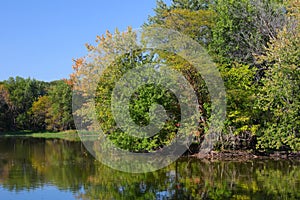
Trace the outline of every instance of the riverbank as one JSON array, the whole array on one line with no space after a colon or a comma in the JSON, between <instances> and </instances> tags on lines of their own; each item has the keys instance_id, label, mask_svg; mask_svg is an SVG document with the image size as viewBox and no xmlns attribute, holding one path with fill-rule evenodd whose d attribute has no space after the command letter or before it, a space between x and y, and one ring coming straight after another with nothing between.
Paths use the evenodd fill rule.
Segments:
<instances>
[{"instance_id":1,"label":"riverbank","mask_svg":"<svg viewBox=\"0 0 300 200\"><path fill-rule=\"evenodd\" d=\"M275 151L269 151L247 150L224 150L220 151L211 151L208 153L202 153L194 152L192 153L188 152L181 157L191 157L200 159L214 161L212 160L229 161L245 161L255 159L276 159L274 160L283 159L300 159L300 152ZM0 137L30 137L34 138L57 139L61 139L69 141L80 141L80 138L75 130L68 130L70 131L54 132L35 132L29 131L7 132L0 132Z\"/></svg>"},{"instance_id":2,"label":"riverbank","mask_svg":"<svg viewBox=\"0 0 300 200\"><path fill-rule=\"evenodd\" d=\"M188 157L194 157L199 159L210 160L231 161L245 161L255 159L272 159L276 160L283 159L295 159L300 160L300 152L295 152L277 151L273 151L265 152L267 151L246 150L225 150L221 151L212 151L208 153L199 153L188 155Z\"/></svg>"},{"instance_id":3,"label":"riverbank","mask_svg":"<svg viewBox=\"0 0 300 200\"><path fill-rule=\"evenodd\" d=\"M70 141L80 141L80 139L76 131L77 130L68 130L70 131L54 132L40 132L26 131L8 132L0 132L0 137L30 137L36 138L55 139L62 139Z\"/></svg>"}]
</instances>

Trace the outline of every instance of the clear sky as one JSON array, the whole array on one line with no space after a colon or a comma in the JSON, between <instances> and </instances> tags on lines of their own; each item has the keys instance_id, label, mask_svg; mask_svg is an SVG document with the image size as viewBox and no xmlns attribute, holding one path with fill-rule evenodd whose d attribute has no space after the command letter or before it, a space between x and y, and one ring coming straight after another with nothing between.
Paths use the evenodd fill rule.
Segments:
<instances>
[{"instance_id":1,"label":"clear sky","mask_svg":"<svg viewBox=\"0 0 300 200\"><path fill-rule=\"evenodd\" d=\"M39 80L50 81L68 77L72 70L72 59L86 55L85 43L94 43L96 35L103 35L107 29L113 32L116 27L121 31L125 30L127 26L138 28L146 21L149 15L153 15L153 8L155 8L156 0L23 0L4 0L0 2L0 81L17 76L34 78Z\"/></svg>"}]
</instances>

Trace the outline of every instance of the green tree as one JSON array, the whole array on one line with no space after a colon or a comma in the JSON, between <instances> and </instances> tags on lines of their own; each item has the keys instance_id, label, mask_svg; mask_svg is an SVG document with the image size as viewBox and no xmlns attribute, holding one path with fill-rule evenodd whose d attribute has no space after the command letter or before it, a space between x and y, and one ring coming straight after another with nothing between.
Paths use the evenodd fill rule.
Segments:
<instances>
[{"instance_id":1,"label":"green tree","mask_svg":"<svg viewBox=\"0 0 300 200\"><path fill-rule=\"evenodd\" d=\"M258 127L257 123L255 122L257 114L257 110L254 109L257 90L257 85L254 81L254 77L256 70L253 68L251 68L247 65L236 63L229 65L224 65L219 67L221 71L225 85L226 89L227 107L227 115L225 133L237 137L247 137L246 139L251 140L252 135L255 134ZM226 146L229 141L223 141L224 145ZM249 147L249 143L243 146ZM240 144L233 144L236 145L242 145ZM238 146L235 148L239 148Z\"/></svg>"},{"instance_id":2,"label":"green tree","mask_svg":"<svg viewBox=\"0 0 300 200\"><path fill-rule=\"evenodd\" d=\"M127 55L123 55L121 59L104 71L105 75L104 78L100 78L97 90L96 102L97 110L97 114L101 124L107 134L109 134L109 138L116 143L119 147L133 151L150 151L158 148L170 142L176 134L178 128L176 125L180 119L180 111L176 96L169 91L163 88L166 87L158 82L154 84L146 84L140 87L132 96L129 107L131 118L138 126L145 126L149 124L152 116L148 114L152 105L155 104L160 104L165 108L169 118L159 133L149 138L142 138L142 139L131 136L127 131L121 130L116 126L114 118L111 111L111 96L116 83L122 76L127 71L131 69L140 69L148 63L154 64L152 63L153 57L149 55L145 55L141 52L135 52L134 61ZM147 75L147 70L144 70L143 74ZM123 71L122 73L118 73L115 71ZM130 131L134 131L130 127L128 127ZM129 119L123 119L125 122ZM122 96L119 99L121 102ZM130 124L128 121L126 124Z\"/></svg>"},{"instance_id":3,"label":"green tree","mask_svg":"<svg viewBox=\"0 0 300 200\"><path fill-rule=\"evenodd\" d=\"M157 5L155 9L155 16L149 17L147 25L157 25L161 26L178 31L185 34L189 36L193 39L197 41L204 46L206 46L210 43L211 39L211 30L213 26L214 19L216 16L215 12L211 10L208 10L209 2L204 0L185 0L183 1L173 0L170 6L168 6L162 1L157 1Z\"/></svg>"},{"instance_id":4,"label":"green tree","mask_svg":"<svg viewBox=\"0 0 300 200\"><path fill-rule=\"evenodd\" d=\"M300 6L299 1L291 0L288 5L288 12L289 22L282 31L281 30L276 38L271 40L270 44L266 50L266 54L259 57L259 60L266 63L267 69L265 72L265 76L262 81L263 85L258 96L258 102L257 106L262 109L261 127L258 140L258 148L269 149L289 148L293 150L300 150L300 97L299 93L300 89L300 27L298 23L300 19L299 14Z\"/></svg>"},{"instance_id":5,"label":"green tree","mask_svg":"<svg viewBox=\"0 0 300 200\"><path fill-rule=\"evenodd\" d=\"M32 103L38 99L38 97L43 96L46 92L46 83L41 81L36 81L38 80L28 78L26 79L19 77L14 78L10 78L4 82L5 87L6 87L9 94L9 99L10 101L9 106L9 110L11 117L11 122L8 124L11 124L9 128L12 130L19 130L30 129L31 125L30 120L30 116L27 114L32 105Z\"/></svg>"},{"instance_id":6,"label":"green tree","mask_svg":"<svg viewBox=\"0 0 300 200\"><path fill-rule=\"evenodd\" d=\"M47 128L48 130L59 131L72 129L74 128L74 124L72 114L72 90L71 86L67 84L64 80L62 80L58 81L52 82L48 92L48 97L46 97L43 100L47 101L48 99L46 98L49 98L50 104L49 108L46 114L46 118L45 122L47 123ZM47 102L45 102L45 106L47 106Z\"/></svg>"},{"instance_id":7,"label":"green tree","mask_svg":"<svg viewBox=\"0 0 300 200\"><path fill-rule=\"evenodd\" d=\"M3 131L8 130L9 126L10 128L10 121L9 116L10 118L9 105L9 95L8 91L5 87L3 83L0 83L0 131Z\"/></svg>"},{"instance_id":8,"label":"green tree","mask_svg":"<svg viewBox=\"0 0 300 200\"><path fill-rule=\"evenodd\" d=\"M287 13L289 13L288 6L279 1L275 0L268 1L258 0L253 1L247 0L238 1L226 0L209 1L183 0L172 0L170 7L162 1L158 1L154 16L149 18L148 24L161 26L177 30L189 36L198 42L203 45L208 45L208 49L218 66L223 77L226 88L227 96L227 114L226 127L223 133L232 133L234 138L246 135L251 137L256 134L259 127L259 122L264 120L259 110L255 109L255 100L258 90L261 86L259 81L264 75L267 61L258 61L257 57L266 53L265 46L269 45L269 41L274 40L286 24L292 20L287 17ZM200 105L205 105L209 100L209 94L204 93L205 83L201 82L197 82L194 86L195 90L200 89L197 96L206 97L201 101ZM184 66L184 62L173 62L177 67ZM201 27L206 27L206 32L199 31ZM209 111L206 106L202 113ZM273 63L278 61L272 60Z\"/></svg>"},{"instance_id":9,"label":"green tree","mask_svg":"<svg viewBox=\"0 0 300 200\"><path fill-rule=\"evenodd\" d=\"M201 109L203 109L204 100L206 101L207 90L203 87L201 75L185 60L175 55L171 55L162 51L151 51L137 46L136 33L129 28L126 33L121 33L116 30L114 34L107 32L106 36L99 37L95 46L88 46L90 53L89 57L92 58L89 63L83 63L79 59L75 65L75 73L71 76L75 81L74 88L83 98L90 95L89 93L95 91L92 89L90 92L89 88L95 88L96 92L95 97L90 99L95 99L96 109L96 120L99 121L102 129L115 144L124 149L128 149L132 151L150 151L158 149L165 144L169 144L176 135L179 126L180 116L180 107L177 98L172 92L168 91L167 86L158 81L154 84L149 83L145 80L140 88L132 94L129 106L130 113L130 117L137 125L142 126L148 125L153 119L151 113L151 109L154 104L160 104L165 108L168 118L158 134L148 138L140 138L131 136L128 130L122 130L117 127L111 108L112 103L111 100L112 94L116 84L126 72L132 69L143 69L143 75L150 77L151 69L155 71L155 67L146 70L142 67L150 63L153 66L159 66L159 71L167 70L170 66L175 70L183 74L193 87L195 87ZM75 112L78 115L83 114L83 116L87 115L91 117L94 113L88 113L93 102L88 101L81 104L83 106ZM169 85L177 83L174 76L174 82L170 81ZM86 128L93 128L92 124ZM128 122L128 117L123 121ZM124 96L120 96L120 100Z\"/></svg>"},{"instance_id":10,"label":"green tree","mask_svg":"<svg viewBox=\"0 0 300 200\"><path fill-rule=\"evenodd\" d=\"M270 39L275 38L278 32L285 24L285 10L283 5L274 0L269 1L257 0L252 1L248 0L234 1L236 0L217 0L211 8L217 13L217 17L215 19L215 25L212 31L213 38L210 47L210 51L217 61L223 63L240 62L253 65L255 61L254 54L261 55L264 51L264 47Z\"/></svg>"}]
</instances>

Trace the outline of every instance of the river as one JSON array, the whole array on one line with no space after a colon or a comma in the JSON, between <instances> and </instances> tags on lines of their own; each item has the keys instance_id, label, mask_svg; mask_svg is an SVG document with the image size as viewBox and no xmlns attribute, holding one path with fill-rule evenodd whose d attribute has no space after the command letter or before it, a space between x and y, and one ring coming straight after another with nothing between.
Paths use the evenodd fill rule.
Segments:
<instances>
[{"instance_id":1,"label":"river","mask_svg":"<svg viewBox=\"0 0 300 200\"><path fill-rule=\"evenodd\" d=\"M165 168L151 173L135 174L126 173L114 170L102 164L90 155L81 142L74 142L58 139L44 139L12 137L6 138L1 136L0 141L0 199L26 199L30 200L37 199L52 200L65 199L123 199L127 200L140 199L245 199L300 199L300 160L290 160L258 159L240 162L236 161L212 161L187 158L182 158Z\"/></svg>"}]
</instances>

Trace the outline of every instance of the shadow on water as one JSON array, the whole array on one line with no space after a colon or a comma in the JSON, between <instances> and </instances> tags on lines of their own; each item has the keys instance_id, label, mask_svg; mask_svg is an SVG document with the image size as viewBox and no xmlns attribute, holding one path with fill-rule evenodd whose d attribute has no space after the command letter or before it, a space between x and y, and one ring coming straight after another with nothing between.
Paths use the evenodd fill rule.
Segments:
<instances>
[{"instance_id":1,"label":"shadow on water","mask_svg":"<svg viewBox=\"0 0 300 200\"><path fill-rule=\"evenodd\" d=\"M33 200L37 198L36 190L46 191L47 187L54 187L59 190L71 194L73 199L300 199L300 161L294 160L255 160L244 162L221 162L216 161L212 162L183 158L169 166L156 172L141 174L133 174L116 171L105 166L98 162L87 152L82 143L55 139L15 138L0 138L0 193L5 191L13 195L19 192L30 193Z\"/></svg>"}]
</instances>

